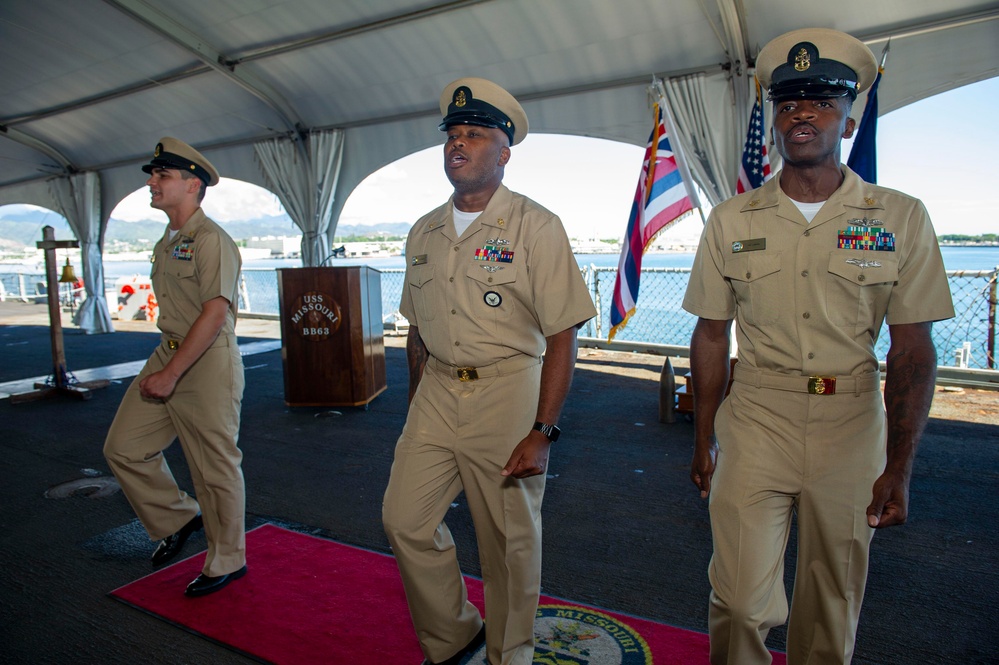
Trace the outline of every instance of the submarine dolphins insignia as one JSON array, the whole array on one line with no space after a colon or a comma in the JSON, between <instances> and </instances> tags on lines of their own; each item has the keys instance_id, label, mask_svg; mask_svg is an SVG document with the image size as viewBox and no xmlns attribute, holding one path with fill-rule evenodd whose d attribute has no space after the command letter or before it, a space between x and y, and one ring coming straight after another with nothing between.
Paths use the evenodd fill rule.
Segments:
<instances>
[{"instance_id":1,"label":"submarine dolphins insignia","mask_svg":"<svg viewBox=\"0 0 999 665\"><path fill-rule=\"evenodd\" d=\"M847 264L854 265L862 269L872 268L876 268L881 267L881 263L877 261L870 261L866 259L860 259L853 258L845 260Z\"/></svg>"},{"instance_id":2,"label":"submarine dolphins insignia","mask_svg":"<svg viewBox=\"0 0 999 665\"><path fill-rule=\"evenodd\" d=\"M865 217L861 219L856 218L848 220L848 224L855 226L868 228L879 227L883 227L884 225L883 221L875 219L869 219Z\"/></svg>"}]
</instances>

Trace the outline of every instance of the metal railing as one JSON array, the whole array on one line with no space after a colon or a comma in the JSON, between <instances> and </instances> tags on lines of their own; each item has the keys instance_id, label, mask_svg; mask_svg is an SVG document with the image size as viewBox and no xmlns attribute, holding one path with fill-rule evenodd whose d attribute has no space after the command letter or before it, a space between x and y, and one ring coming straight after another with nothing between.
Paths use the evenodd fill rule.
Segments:
<instances>
[{"instance_id":1,"label":"metal railing","mask_svg":"<svg viewBox=\"0 0 999 665\"><path fill-rule=\"evenodd\" d=\"M990 270L970 271L946 271L956 314L954 318L934 324L932 334L940 365L951 365L964 368L995 369L997 281L999 267ZM690 268L643 269L640 284L640 296L635 314L626 326L616 334L615 341L651 342L672 345L688 345L696 319L680 308L690 274ZM593 274L588 280L598 312L595 337L606 338L610 323L604 324L613 296L616 268L597 268L590 266L587 270ZM881 330L875 350L879 360L885 360L890 344L890 339L886 324Z\"/></svg>"},{"instance_id":2,"label":"metal railing","mask_svg":"<svg viewBox=\"0 0 999 665\"><path fill-rule=\"evenodd\" d=\"M956 314L955 318L933 324L933 339L938 352L938 364L981 369L995 369L997 281L999 269L970 271L946 271ZM697 319L682 309L681 304L690 274L690 268L643 268L640 284L640 296L636 312L627 325L616 334L614 342L650 343L671 346L688 346ZM610 328L609 315L617 269L586 266L582 270L598 313L580 332L581 336L606 339ZM402 288L404 269L382 270L383 313L397 311ZM885 360L890 343L886 324L880 333L876 348L878 359Z\"/></svg>"},{"instance_id":3,"label":"metal railing","mask_svg":"<svg viewBox=\"0 0 999 665\"><path fill-rule=\"evenodd\" d=\"M933 337L940 365L993 370L997 367L995 355L997 324L997 269L970 271L946 271L956 313L953 319L936 323L933 327ZM690 268L650 268L642 271L638 306L628 325L616 334L615 343L641 343L687 347L696 319L680 307L690 274ZM240 309L242 313L275 317L280 313L276 270L268 268L242 270L240 288ZM609 311L617 269L591 266L581 268L599 314L579 331L582 337L606 339L609 329ZM0 299L16 299L28 302L44 297L37 285L44 282L44 275L27 273L0 273ZM388 318L398 311L405 269L382 269L381 273L382 311ZM886 325L880 334L876 349L879 359L884 360L890 343ZM110 281L107 286L108 297L114 297L114 284Z\"/></svg>"},{"instance_id":4,"label":"metal railing","mask_svg":"<svg viewBox=\"0 0 999 665\"><path fill-rule=\"evenodd\" d=\"M47 302L46 275L41 273L0 273L0 302L14 300L25 302ZM85 289L71 287L65 283L60 283L58 288L60 301L63 305L78 304L86 297Z\"/></svg>"}]
</instances>

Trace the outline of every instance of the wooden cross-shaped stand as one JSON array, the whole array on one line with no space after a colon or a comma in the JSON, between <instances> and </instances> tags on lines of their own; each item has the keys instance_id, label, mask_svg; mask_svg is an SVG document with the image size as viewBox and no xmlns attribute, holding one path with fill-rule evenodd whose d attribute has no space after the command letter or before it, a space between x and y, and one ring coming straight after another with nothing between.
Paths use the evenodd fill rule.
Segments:
<instances>
[{"instance_id":1,"label":"wooden cross-shaped stand","mask_svg":"<svg viewBox=\"0 0 999 665\"><path fill-rule=\"evenodd\" d=\"M56 241L53 227L46 225L43 229L43 240L36 243L37 247L44 250L46 273L46 285L48 306L50 319L50 332L53 366L50 382L34 384L35 391L11 395L10 399L11 403L27 402L58 395L68 395L81 399L90 399L92 389L103 388L110 384L108 380L97 380L85 382L78 382L67 373L62 327L59 297L59 284L57 273L56 249L76 248L80 246L76 240Z\"/></svg>"}]
</instances>

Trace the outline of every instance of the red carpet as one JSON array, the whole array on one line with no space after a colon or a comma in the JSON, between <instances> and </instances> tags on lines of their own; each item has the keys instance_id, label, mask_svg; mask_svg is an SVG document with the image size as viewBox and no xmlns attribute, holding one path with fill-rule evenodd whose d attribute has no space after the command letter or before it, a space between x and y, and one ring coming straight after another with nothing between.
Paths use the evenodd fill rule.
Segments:
<instances>
[{"instance_id":1,"label":"red carpet","mask_svg":"<svg viewBox=\"0 0 999 665\"><path fill-rule=\"evenodd\" d=\"M257 659L278 664L383 665L418 665L423 657L416 640L394 558L291 531L268 524L246 533L249 571L245 577L211 596L192 599L183 595L184 586L199 573L205 556L203 552L111 592L112 596L139 609ZM682 665L707 663L707 635L542 595L535 629L538 640L534 662L564 665ZM470 600L482 609L482 581L466 577ZM484 646L469 662L485 663ZM784 665L784 655L775 653L774 664Z\"/></svg>"}]
</instances>

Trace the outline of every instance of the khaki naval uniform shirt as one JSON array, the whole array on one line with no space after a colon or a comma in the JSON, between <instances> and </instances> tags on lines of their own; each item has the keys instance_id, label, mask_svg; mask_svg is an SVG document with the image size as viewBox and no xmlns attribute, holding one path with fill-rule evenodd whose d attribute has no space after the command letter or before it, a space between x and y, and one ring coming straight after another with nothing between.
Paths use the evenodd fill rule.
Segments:
<instances>
[{"instance_id":1,"label":"khaki naval uniform shirt","mask_svg":"<svg viewBox=\"0 0 999 665\"><path fill-rule=\"evenodd\" d=\"M866 183L843 164L845 180L809 224L779 187L779 173L758 189L732 198L713 209L702 236L682 307L698 317L715 320L736 319L739 360L756 369L799 375L855 375L878 370L874 347L884 319L889 325L941 320L954 317L950 293L936 237L922 202L896 191ZM887 234L894 251L840 248L838 238L848 227L866 224Z\"/></svg>"},{"instance_id":2,"label":"khaki naval uniform shirt","mask_svg":"<svg viewBox=\"0 0 999 665\"><path fill-rule=\"evenodd\" d=\"M184 225L172 241L169 228L154 248L151 277L160 312L156 326L169 338L183 339L201 313L203 303L220 296L225 297L230 303L225 324L218 336L233 336L238 307L238 281L241 265L241 259L238 249L227 233L213 221L199 208Z\"/></svg>"},{"instance_id":3,"label":"khaki naval uniform shirt","mask_svg":"<svg viewBox=\"0 0 999 665\"><path fill-rule=\"evenodd\" d=\"M596 312L559 217L527 198L500 185L483 212L460 237L456 238L452 219L453 199L419 220L410 232L406 247L407 271L399 311L416 326L431 355L449 365L483 367L520 354L540 358L545 348L545 338L594 317Z\"/></svg>"}]
</instances>

